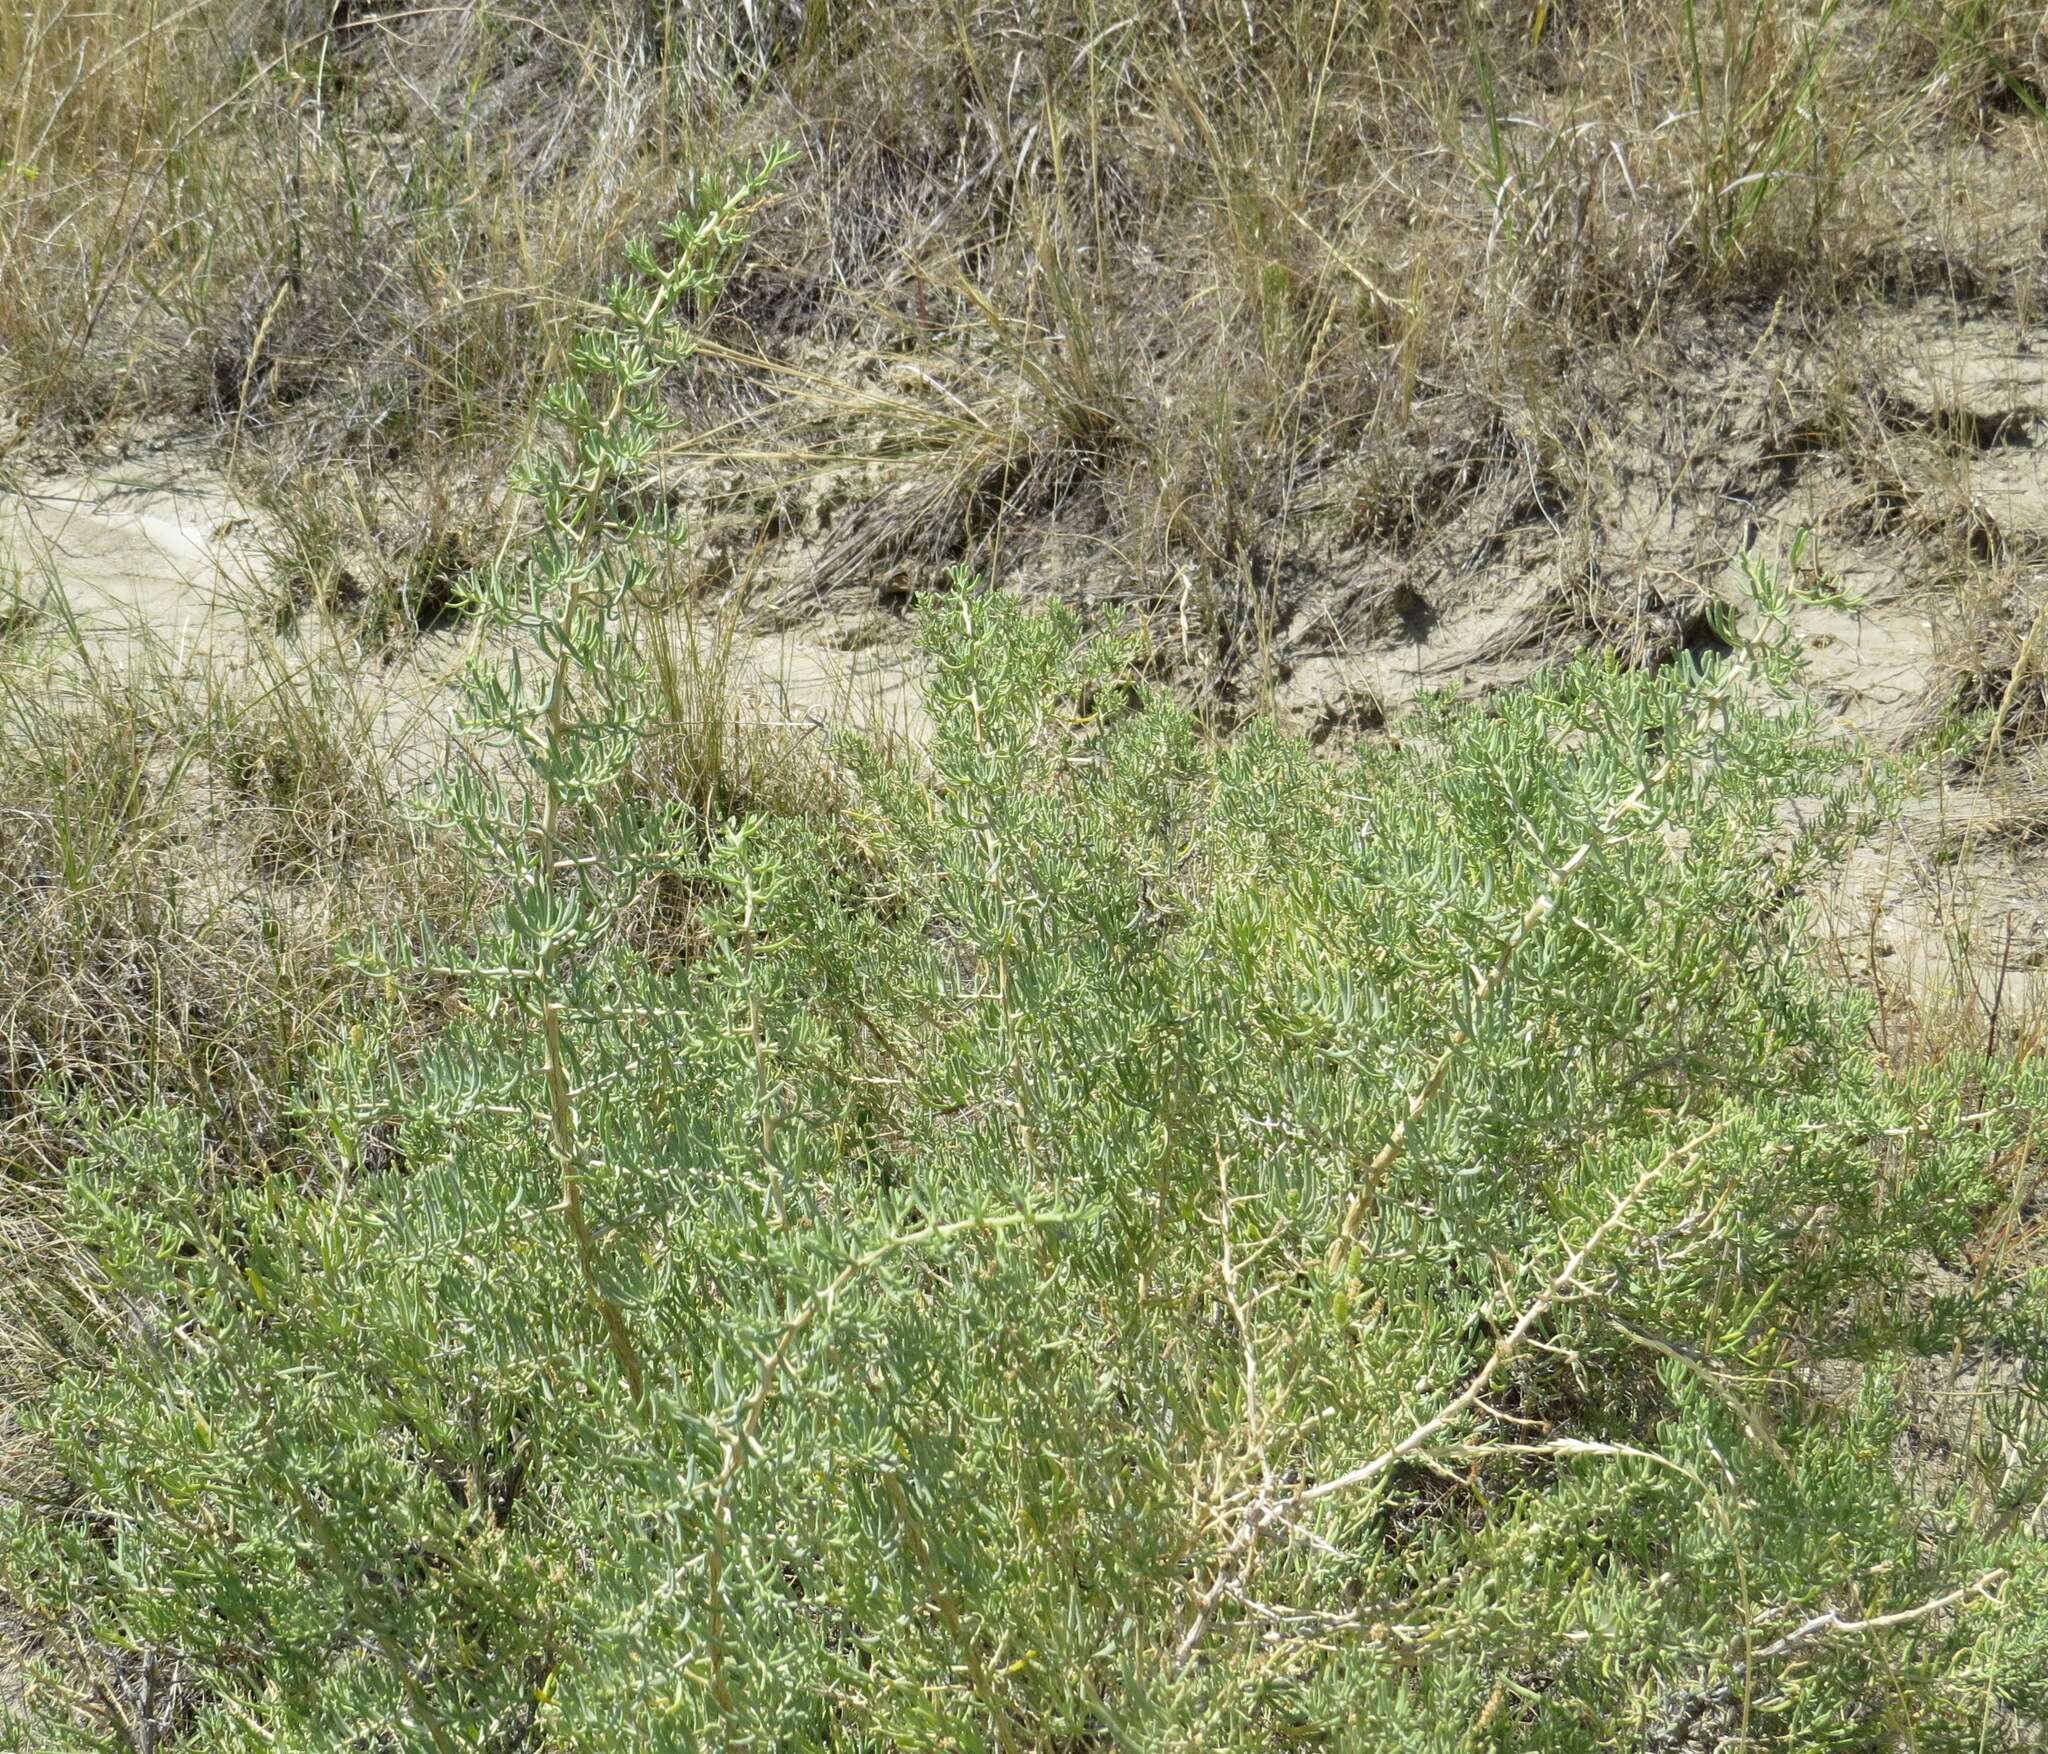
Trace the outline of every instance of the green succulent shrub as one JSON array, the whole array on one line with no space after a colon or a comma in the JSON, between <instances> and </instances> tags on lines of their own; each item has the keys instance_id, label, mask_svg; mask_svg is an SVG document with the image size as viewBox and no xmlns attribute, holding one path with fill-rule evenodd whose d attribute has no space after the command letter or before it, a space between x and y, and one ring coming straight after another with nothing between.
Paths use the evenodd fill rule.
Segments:
<instances>
[{"instance_id":1,"label":"green succulent shrub","mask_svg":"<svg viewBox=\"0 0 2048 1754\"><path fill-rule=\"evenodd\" d=\"M961 585L924 609L931 741L914 763L845 738L835 811L720 822L628 783L653 708L627 613L662 524L633 490L674 370L758 189L751 180L707 196L637 268L552 406L559 443L533 466L542 535L477 589L510 654L471 686L474 757L443 803L508 902L473 945L415 948L416 964L460 969L467 1000L424 1062L398 1063L370 1014L305 1104L294 1169L237 1174L182 1107L106 1115L71 1177L67 1227L95 1263L98 1339L33 1416L56 1485L10 1510L2 1564L24 1643L20 1746L218 1750L1971 1747L2017 1744L2048 1711L2037 1302L2025 1284L1937 1280L2000 1199L2048 1094L2035 1067L1976 1064L1895 1079L1866 1046L1865 1014L1805 954L1798 898L1867 795L1850 753L1780 690L1771 650L1641 674L1590 660L1479 707L1436 706L1390 742L1332 762L1266 727L1221 743L1137 674L1136 637ZM1946 1474L1908 1454L1908 1396L1925 1359L1968 1355L2003 1386ZM655 955L633 923L654 883L689 913L682 949Z\"/></svg>"}]
</instances>

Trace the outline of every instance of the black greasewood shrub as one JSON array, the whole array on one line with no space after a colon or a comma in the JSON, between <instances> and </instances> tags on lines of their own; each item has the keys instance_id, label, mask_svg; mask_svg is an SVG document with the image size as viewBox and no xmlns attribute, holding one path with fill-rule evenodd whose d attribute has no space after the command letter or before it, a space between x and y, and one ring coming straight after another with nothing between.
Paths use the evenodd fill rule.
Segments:
<instances>
[{"instance_id":1,"label":"black greasewood shrub","mask_svg":"<svg viewBox=\"0 0 2048 1754\"><path fill-rule=\"evenodd\" d=\"M1898 1081L1866 1049L1863 1011L1803 955L1797 895L1858 805L1843 751L1774 689L1771 652L1638 674L1590 661L1335 764L1266 729L1223 745L1131 678L1132 644L968 586L926 608L933 741L917 764L847 741L838 813L706 826L618 788L644 726L643 679L621 626L636 542L604 509L638 391L684 352L653 257L557 410L565 435L535 556L482 589L486 611L527 626L553 667L478 678L476 724L525 762L475 764L448 807L512 897L498 929L468 953L470 1004L427 1064L392 1070L371 1018L308 1103L304 1172L251 1183L213 1167L196 1116L174 1107L108 1117L72 1178L68 1227L98 1264L102 1333L36 1417L62 1489L11 1509L0 1566L31 1648L22 1747L159 1746L187 1749L1624 1748L2013 1746L2048 1709L2048 1569L2033 1529L2047 1460L2022 1366L1946 1474L1902 1465L1903 1391L1923 1354L2039 1357L2035 1301L1931 1295L1921 1269L1959 1255L2048 1099L2035 1067L1970 1066ZM636 894L658 873L699 909L693 953L654 967L625 930Z\"/></svg>"}]
</instances>

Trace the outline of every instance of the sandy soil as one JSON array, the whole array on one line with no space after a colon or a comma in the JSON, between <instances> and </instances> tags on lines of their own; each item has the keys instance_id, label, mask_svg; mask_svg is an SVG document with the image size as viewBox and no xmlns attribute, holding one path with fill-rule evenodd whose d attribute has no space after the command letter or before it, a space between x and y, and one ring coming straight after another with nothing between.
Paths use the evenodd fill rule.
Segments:
<instances>
[{"instance_id":1,"label":"sandy soil","mask_svg":"<svg viewBox=\"0 0 2048 1754\"><path fill-rule=\"evenodd\" d=\"M172 441L133 448L112 461L33 475L9 489L0 483L0 568L19 575L22 596L31 611L68 618L88 639L119 649L149 635L177 652L234 662L258 640L269 640L312 662L332 658L337 630L319 617L298 617L290 632L275 631L277 598L260 513L242 503L200 445ZM737 666L742 703L764 720L915 732L920 722L913 664L901 650L865 649L857 628L838 632L762 631L742 636ZM400 652L373 673L392 703L394 730L404 706L425 706L446 688L461 660L461 640L429 638Z\"/></svg>"},{"instance_id":2,"label":"sandy soil","mask_svg":"<svg viewBox=\"0 0 2048 1754\"><path fill-rule=\"evenodd\" d=\"M191 452L143 452L95 470L45 474L0 495L0 563L18 570L28 603L73 617L82 630L103 638L128 638L145 628L180 649L246 637L242 607L260 588L263 560L254 521L240 510L227 486Z\"/></svg>"}]
</instances>

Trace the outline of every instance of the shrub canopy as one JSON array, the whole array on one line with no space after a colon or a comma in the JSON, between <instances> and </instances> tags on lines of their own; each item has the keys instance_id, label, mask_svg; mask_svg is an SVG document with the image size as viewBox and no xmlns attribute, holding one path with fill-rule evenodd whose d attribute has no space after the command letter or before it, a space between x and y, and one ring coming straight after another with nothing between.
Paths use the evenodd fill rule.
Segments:
<instances>
[{"instance_id":1,"label":"shrub canopy","mask_svg":"<svg viewBox=\"0 0 2048 1754\"><path fill-rule=\"evenodd\" d=\"M926 772L849 744L843 816L738 823L677 859L699 937L668 964L612 941L558 971L600 1278L646 1371L637 1400L617 1365L565 1231L530 989L488 972L432 1062L394 1078L369 1035L318 1095L301 1177L224 1178L189 1113L128 1116L73 1176L72 1215L106 1272L105 1354L69 1377L41 1418L76 1501L16 1517L9 1569L32 1603L117 1651L176 1653L193 1748L358 1747L1447 1746L1482 1719L1523 1746L1681 1746L1704 1725L1807 1745L1869 1745L1881 1722L1968 1723L1988 1707L2039 1712L2040 1566L1999 1546L1998 1519L1916 1496L1894 1461L1908 1353L2018 1316L1910 1295L1916 1260L1952 1256L1995 1191L1990 1167L2042 1093L1957 1076L1897 1084L1863 1048L1862 1013L1808 967L1786 892L1817 843L1784 823L1838 777L1838 759L1800 713L1746 704L1733 674L1582 666L1338 764L1264 731L1223 746L1129 679L1130 644L969 589L927 611L936 731ZM1865 1633L1797 1634L1817 1614L1867 1621L1962 1589L1951 1606ZM55 1712L38 1745L101 1746L79 1713Z\"/></svg>"},{"instance_id":2,"label":"shrub canopy","mask_svg":"<svg viewBox=\"0 0 2048 1754\"><path fill-rule=\"evenodd\" d=\"M931 742L915 763L845 739L832 807L719 822L647 782L659 698L631 629L665 519L631 490L665 418L659 391L736 245L752 180L705 194L635 266L548 408L562 440L527 475L543 527L529 554L475 584L511 655L469 685L474 752L442 802L504 910L474 944L417 948L392 981L460 970L467 998L424 1059L370 1013L303 1099L297 1144L258 1170L232 1165L187 1105L103 1115L70 1177L67 1234L94 1262L94 1337L35 1416L58 1487L8 1511L3 1581L32 1638L22 1747L330 1750L1461 1747L1984 1747L2048 1713L2038 1299L1986 1272L1941 1296L1920 1281L1971 1240L2048 1096L2035 1066L1965 1065L1900 1080L1867 1050L1864 1008L1815 973L1796 898L1861 806L1848 750L1782 691L1783 661L1759 645L1728 666L1580 664L1480 707L1443 706L1340 763L1265 729L1222 744L1136 676L1136 640L960 584L925 610ZM1938 1470L1904 1409L1937 1349L1999 1386Z\"/></svg>"}]
</instances>

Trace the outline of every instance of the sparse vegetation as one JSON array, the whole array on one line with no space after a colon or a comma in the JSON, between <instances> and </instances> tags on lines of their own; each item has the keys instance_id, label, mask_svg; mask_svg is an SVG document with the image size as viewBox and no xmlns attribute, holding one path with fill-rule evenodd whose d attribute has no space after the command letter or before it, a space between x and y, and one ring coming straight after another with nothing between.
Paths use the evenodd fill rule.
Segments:
<instances>
[{"instance_id":1,"label":"sparse vegetation","mask_svg":"<svg viewBox=\"0 0 2048 1754\"><path fill-rule=\"evenodd\" d=\"M1126 604L1186 628L1178 666L1228 716L1278 701L1339 719L1371 704L1325 700L1300 672L1330 643L1372 639L1376 607L1405 589L1443 618L1482 586L1536 589L1517 640L1540 656L1589 637L1654 653L1699 606L1701 561L1741 549L1749 512L1781 496L1784 457L1809 444L1858 473L1881 385L1837 380L1835 347L1878 366L1865 300L2032 320L2040 307L2043 34L2037 7L1944 0L1310 6L1155 0L1110 12L1085 0L658 7L563 0L532 10L210 0L172 10L23 0L4 26L0 358L28 432L90 435L142 414L206 422L282 521L304 587L416 625L423 571L482 561L499 546L505 470L610 261L674 210L700 171L777 139L795 146L780 202L714 326L668 475L699 518L698 580L815 613L938 587L954 563ZM1951 502L1913 487L1928 516L1917 562L1983 570ZM1831 397L1846 422L1819 441Z\"/></svg>"},{"instance_id":2,"label":"sparse vegetation","mask_svg":"<svg viewBox=\"0 0 2048 1754\"><path fill-rule=\"evenodd\" d=\"M840 1748L2028 1749L2048 1734L2048 1289L2039 869L2048 387L2038 363L2048 22L2006 0L1240 5L1239 0L380 4L365 0L19 0L0 21L0 1000L0 1739L26 1750ZM215 601L203 631L97 585L136 561L73 528L106 447L152 444L241 496L135 502ZM776 695L773 640L880 660L919 703L865 724Z\"/></svg>"}]
</instances>

